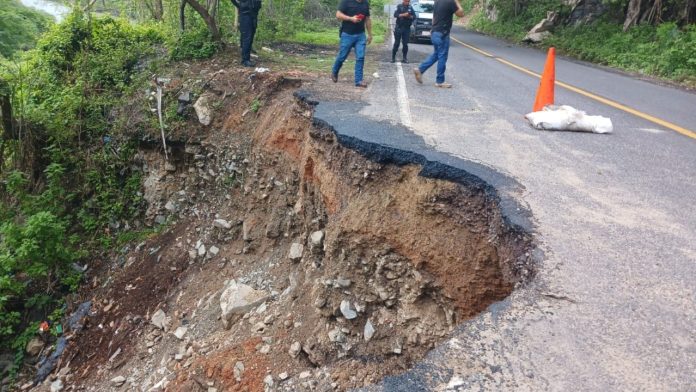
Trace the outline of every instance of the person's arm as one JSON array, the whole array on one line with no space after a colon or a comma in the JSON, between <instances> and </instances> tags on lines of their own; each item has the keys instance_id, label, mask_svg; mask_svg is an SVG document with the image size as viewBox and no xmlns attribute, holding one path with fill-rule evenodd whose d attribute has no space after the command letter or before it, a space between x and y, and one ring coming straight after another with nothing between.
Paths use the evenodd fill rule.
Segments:
<instances>
[{"instance_id":1,"label":"person's arm","mask_svg":"<svg viewBox=\"0 0 696 392\"><path fill-rule=\"evenodd\" d=\"M410 14L408 9L404 10L407 12L398 12L404 9L403 8L401 5L398 5L396 11L395 9L394 17L399 18L404 18L409 17Z\"/></svg>"},{"instance_id":2,"label":"person's arm","mask_svg":"<svg viewBox=\"0 0 696 392\"><path fill-rule=\"evenodd\" d=\"M370 44L372 41L372 27L371 18L368 16L367 15L365 22L365 26L368 34L367 39L367 44Z\"/></svg>"},{"instance_id":3,"label":"person's arm","mask_svg":"<svg viewBox=\"0 0 696 392\"><path fill-rule=\"evenodd\" d=\"M236 8L239 9L240 5L237 0L231 0L231 1Z\"/></svg>"},{"instance_id":4,"label":"person's arm","mask_svg":"<svg viewBox=\"0 0 696 392\"><path fill-rule=\"evenodd\" d=\"M464 16L464 12L462 7L460 4L459 0L454 0L457 10L455 11L455 15L458 17L462 17Z\"/></svg>"},{"instance_id":5,"label":"person's arm","mask_svg":"<svg viewBox=\"0 0 696 392\"><path fill-rule=\"evenodd\" d=\"M348 21L354 23L358 23L360 22L358 18L354 16L348 16L339 10L339 11L336 12L336 18L339 20L344 21Z\"/></svg>"}]
</instances>

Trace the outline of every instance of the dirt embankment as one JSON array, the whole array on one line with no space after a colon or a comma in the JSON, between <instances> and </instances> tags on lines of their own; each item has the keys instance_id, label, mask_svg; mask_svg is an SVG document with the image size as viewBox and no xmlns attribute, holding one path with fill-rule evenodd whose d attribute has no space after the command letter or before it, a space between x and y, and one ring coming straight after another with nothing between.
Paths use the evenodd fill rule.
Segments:
<instances>
[{"instance_id":1,"label":"dirt embankment","mask_svg":"<svg viewBox=\"0 0 696 392\"><path fill-rule=\"evenodd\" d=\"M158 151L142 150L139 157L146 174L145 190L151 218L167 216L172 222L164 233L125 250L122 261L94 280L93 313L83 331L74 337L60 367L70 367L64 382L75 389L96 390L248 391L265 390L343 390L376 382L385 376L406 370L446 337L456 325L508 295L518 281L529 237L506 228L492 193L441 180L422 178L416 165L399 166L376 164L340 144L332 130L312 125L312 107L292 96L300 81L269 73L225 75L209 85L235 85L235 94L213 94L213 107L220 107L211 125L193 140L174 144L172 161L166 164Z\"/></svg>"}]
</instances>

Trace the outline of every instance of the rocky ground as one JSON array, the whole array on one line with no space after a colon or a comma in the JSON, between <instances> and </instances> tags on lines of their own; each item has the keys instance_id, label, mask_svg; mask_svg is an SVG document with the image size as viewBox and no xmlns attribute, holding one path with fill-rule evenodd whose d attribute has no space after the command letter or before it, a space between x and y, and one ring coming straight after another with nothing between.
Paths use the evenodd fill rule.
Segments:
<instances>
[{"instance_id":1,"label":"rocky ground","mask_svg":"<svg viewBox=\"0 0 696 392\"><path fill-rule=\"evenodd\" d=\"M167 90L171 98L183 90L193 90L196 104L186 109L187 120L168 133L168 161L164 156L155 132L143 133L137 125L151 120L136 106L122 109L135 131L125 137L141 139L141 148L133 161L144 174L143 193L149 207L143 224L159 226L159 233L124 246L100 267L86 273L90 283L73 302L73 306L90 301L78 327L66 332L68 346L48 379L36 390L230 391L293 390L345 390L375 383L386 375L402 373L445 338L456 325L508 295L521 280L529 237L508 228L499 214L496 197L482 189L419 176L418 166L372 162L340 144L329 124L316 124L312 118L313 107L297 89L309 89L315 97L333 93L334 86L310 74L237 70L217 59L191 69L174 72ZM359 92L341 91L346 100ZM116 230L136 223L120 222Z\"/></svg>"}]
</instances>

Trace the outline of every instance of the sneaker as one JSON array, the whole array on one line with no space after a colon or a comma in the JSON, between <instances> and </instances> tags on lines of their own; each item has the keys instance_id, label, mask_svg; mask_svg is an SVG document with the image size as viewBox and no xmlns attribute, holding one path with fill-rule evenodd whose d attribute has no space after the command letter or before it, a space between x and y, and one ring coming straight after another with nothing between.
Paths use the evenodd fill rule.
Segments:
<instances>
[{"instance_id":1,"label":"sneaker","mask_svg":"<svg viewBox=\"0 0 696 392\"><path fill-rule=\"evenodd\" d=\"M393 63L395 63L396 62L395 58L392 58L390 62Z\"/></svg>"},{"instance_id":2,"label":"sneaker","mask_svg":"<svg viewBox=\"0 0 696 392\"><path fill-rule=\"evenodd\" d=\"M332 73L331 76L331 80L335 83L339 82L338 81L338 74L336 74Z\"/></svg>"},{"instance_id":3,"label":"sneaker","mask_svg":"<svg viewBox=\"0 0 696 392\"><path fill-rule=\"evenodd\" d=\"M242 61L241 64L245 67L254 67L255 65L255 63L251 61L247 60L248 61Z\"/></svg>"},{"instance_id":4,"label":"sneaker","mask_svg":"<svg viewBox=\"0 0 696 392\"><path fill-rule=\"evenodd\" d=\"M368 86L368 84L366 82L362 81L358 83L356 83L356 87L361 88L367 88Z\"/></svg>"},{"instance_id":5,"label":"sneaker","mask_svg":"<svg viewBox=\"0 0 696 392\"><path fill-rule=\"evenodd\" d=\"M408 64L409 62L405 57L402 61L403 64Z\"/></svg>"},{"instance_id":6,"label":"sneaker","mask_svg":"<svg viewBox=\"0 0 696 392\"><path fill-rule=\"evenodd\" d=\"M439 88L451 88L452 86L452 84L446 83L442 82L444 83L436 83L435 86Z\"/></svg>"},{"instance_id":7,"label":"sneaker","mask_svg":"<svg viewBox=\"0 0 696 392\"><path fill-rule=\"evenodd\" d=\"M422 74L418 68L416 68L412 71L414 71L414 75L416 80L419 84L422 84L423 83L422 78Z\"/></svg>"}]
</instances>

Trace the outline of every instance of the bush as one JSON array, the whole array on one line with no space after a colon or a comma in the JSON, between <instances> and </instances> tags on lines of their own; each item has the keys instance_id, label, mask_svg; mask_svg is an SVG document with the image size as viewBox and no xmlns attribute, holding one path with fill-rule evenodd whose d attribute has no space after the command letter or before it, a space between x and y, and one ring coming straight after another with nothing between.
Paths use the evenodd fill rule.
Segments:
<instances>
[{"instance_id":1,"label":"bush","mask_svg":"<svg viewBox=\"0 0 696 392\"><path fill-rule=\"evenodd\" d=\"M0 69L0 76L12 97L16 119L23 124L22 139L15 141L2 140L9 163L24 170L4 173L1 184L7 192L0 192L0 349L15 349L21 358L24 340L35 332L34 323L47 319L62 303L62 297L77 287L81 276L72 265L100 243L100 237L108 235L105 227L110 223L139 215L143 205L140 190L141 173L129 166L135 150L133 144L121 141L113 134L119 131L113 113L135 89L141 89L155 71L156 55L161 52L163 37L157 25L134 25L125 20L108 17L89 17L76 10L60 24L53 26L39 41L36 48L22 55L23 62Z\"/></svg>"},{"instance_id":2,"label":"bush","mask_svg":"<svg viewBox=\"0 0 696 392\"><path fill-rule=\"evenodd\" d=\"M589 26L569 27L560 29L543 44L556 47L560 52L585 60L651 75L655 75L673 79L696 80L696 26L692 25L682 30L675 24L670 22L661 24L656 27L645 25L633 27L624 33L620 25L603 21Z\"/></svg>"},{"instance_id":3,"label":"bush","mask_svg":"<svg viewBox=\"0 0 696 392\"><path fill-rule=\"evenodd\" d=\"M636 26L623 33L622 26L613 20L610 11L607 17L592 24L576 26L558 26L553 34L542 43L546 47L554 46L561 53L584 60L651 75L684 81L691 84L696 83L696 25L688 25L683 28L672 22L663 23L657 26L643 25ZM537 2L529 2L526 7L515 14L512 2L496 0L492 3L498 8L499 16L496 22L488 21L483 10L472 18L470 26L476 29L502 38L521 41L528 30L545 17L548 10L560 11L561 16L567 16L569 9L557 0L545 0ZM617 7L619 2L606 2L611 7Z\"/></svg>"},{"instance_id":4,"label":"bush","mask_svg":"<svg viewBox=\"0 0 696 392\"><path fill-rule=\"evenodd\" d=\"M199 21L184 31L176 34L176 40L170 43L170 55L173 60L196 59L203 59L208 58L215 54L218 49L217 45L213 42L210 32L202 22ZM191 18L191 20L197 20L201 18L195 19Z\"/></svg>"}]
</instances>

